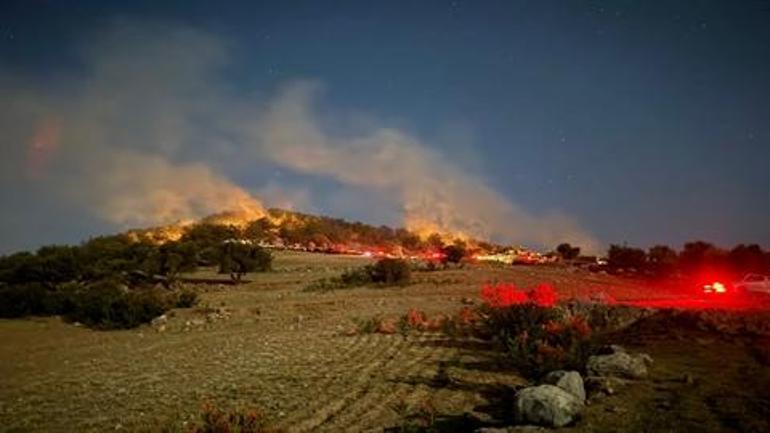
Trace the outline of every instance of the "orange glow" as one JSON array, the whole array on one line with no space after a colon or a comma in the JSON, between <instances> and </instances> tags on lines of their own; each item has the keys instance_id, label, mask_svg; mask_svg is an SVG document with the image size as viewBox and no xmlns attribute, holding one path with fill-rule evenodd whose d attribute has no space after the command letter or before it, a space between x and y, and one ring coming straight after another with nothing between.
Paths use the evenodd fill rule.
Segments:
<instances>
[{"instance_id":1,"label":"orange glow","mask_svg":"<svg viewBox=\"0 0 770 433\"><path fill-rule=\"evenodd\" d=\"M712 283L704 285L703 289L705 293L726 293L727 291L726 286L722 283L717 281Z\"/></svg>"}]
</instances>

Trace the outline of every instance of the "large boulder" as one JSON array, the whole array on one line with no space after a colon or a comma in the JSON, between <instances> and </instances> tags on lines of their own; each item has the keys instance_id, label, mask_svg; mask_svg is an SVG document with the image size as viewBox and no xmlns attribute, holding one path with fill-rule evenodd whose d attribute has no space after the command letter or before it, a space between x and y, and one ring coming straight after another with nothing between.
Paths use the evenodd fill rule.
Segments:
<instances>
[{"instance_id":1,"label":"large boulder","mask_svg":"<svg viewBox=\"0 0 770 433\"><path fill-rule=\"evenodd\" d=\"M646 355L632 355L622 351L617 351L614 353L602 355L597 355L589 357L586 367L588 374L592 376L615 377L638 379L646 377L648 373L647 368L647 364L652 360Z\"/></svg>"},{"instance_id":2,"label":"large boulder","mask_svg":"<svg viewBox=\"0 0 770 433\"><path fill-rule=\"evenodd\" d=\"M574 371L557 370L549 373L544 376L541 382L545 384L555 385L574 395L582 402L586 399L586 394L582 377L578 372Z\"/></svg>"},{"instance_id":3,"label":"large boulder","mask_svg":"<svg viewBox=\"0 0 770 433\"><path fill-rule=\"evenodd\" d=\"M516 394L514 406L516 421L523 424L532 424L550 427L562 427L576 420L583 408L583 403L574 395L555 385L545 384L523 389Z\"/></svg>"}]
</instances>

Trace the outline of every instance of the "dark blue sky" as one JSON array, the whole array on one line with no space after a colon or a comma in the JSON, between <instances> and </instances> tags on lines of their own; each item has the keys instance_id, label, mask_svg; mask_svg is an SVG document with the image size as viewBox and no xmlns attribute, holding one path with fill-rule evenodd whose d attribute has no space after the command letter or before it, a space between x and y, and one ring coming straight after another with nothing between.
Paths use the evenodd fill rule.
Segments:
<instances>
[{"instance_id":1,"label":"dark blue sky","mask_svg":"<svg viewBox=\"0 0 770 433\"><path fill-rule=\"evenodd\" d=\"M117 18L187 26L221 37L235 58L225 70L230 92L268 96L288 80L311 79L324 83L326 102L337 109L362 111L410 132L521 207L536 214L556 210L572 217L603 243L674 244L697 238L727 245L756 241L770 247L770 13L769 1L565 1L273 2L41 1L3 2L0 9L0 69L37 83L84 74L77 52L85 41L98 38L105 24ZM90 232L78 217L42 232L53 241L75 240ZM314 211L389 223L354 207L342 211L316 201ZM246 188L257 189L261 176L236 169L228 176ZM287 182L299 185L306 179L296 172ZM4 209L15 198L7 191L2 194ZM14 219L25 219L23 203L14 212ZM12 246L28 244L16 238L4 240Z\"/></svg>"}]
</instances>

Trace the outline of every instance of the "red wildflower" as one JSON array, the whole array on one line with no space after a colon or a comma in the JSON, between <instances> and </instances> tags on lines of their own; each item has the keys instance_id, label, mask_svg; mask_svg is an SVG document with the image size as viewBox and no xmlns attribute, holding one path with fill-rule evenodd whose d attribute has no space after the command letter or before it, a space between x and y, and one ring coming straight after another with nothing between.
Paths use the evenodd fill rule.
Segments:
<instances>
[{"instance_id":1,"label":"red wildflower","mask_svg":"<svg viewBox=\"0 0 770 433\"><path fill-rule=\"evenodd\" d=\"M574 316L571 321L570 325L580 336L584 337L588 336L591 332L590 326L582 316Z\"/></svg>"},{"instance_id":2,"label":"red wildflower","mask_svg":"<svg viewBox=\"0 0 770 433\"><path fill-rule=\"evenodd\" d=\"M538 342L537 347L537 354L544 358L555 359L563 359L566 355L565 351L561 348L552 346L544 342Z\"/></svg>"},{"instance_id":3,"label":"red wildflower","mask_svg":"<svg viewBox=\"0 0 770 433\"><path fill-rule=\"evenodd\" d=\"M492 307L506 307L508 306L522 304L528 301L528 298L526 293L517 289L513 283L499 283L495 285L485 284L482 288L481 295L485 303Z\"/></svg>"},{"instance_id":4,"label":"red wildflower","mask_svg":"<svg viewBox=\"0 0 770 433\"><path fill-rule=\"evenodd\" d=\"M545 283L541 283L529 292L529 297L531 301L539 306L544 307L552 307L556 302L558 297L554 288L549 284Z\"/></svg>"},{"instance_id":5,"label":"red wildflower","mask_svg":"<svg viewBox=\"0 0 770 433\"><path fill-rule=\"evenodd\" d=\"M562 323L557 322L557 321L550 320L544 324L543 328L547 333L552 334L557 334L562 332L564 328Z\"/></svg>"},{"instance_id":6,"label":"red wildflower","mask_svg":"<svg viewBox=\"0 0 770 433\"><path fill-rule=\"evenodd\" d=\"M469 307L464 307L458 312L457 317L459 322L464 325L468 325L472 324L477 321L479 317L475 310Z\"/></svg>"},{"instance_id":7,"label":"red wildflower","mask_svg":"<svg viewBox=\"0 0 770 433\"><path fill-rule=\"evenodd\" d=\"M414 309L410 309L407 314L407 322L411 328L420 328L424 326L427 322L427 318L424 312Z\"/></svg>"}]
</instances>

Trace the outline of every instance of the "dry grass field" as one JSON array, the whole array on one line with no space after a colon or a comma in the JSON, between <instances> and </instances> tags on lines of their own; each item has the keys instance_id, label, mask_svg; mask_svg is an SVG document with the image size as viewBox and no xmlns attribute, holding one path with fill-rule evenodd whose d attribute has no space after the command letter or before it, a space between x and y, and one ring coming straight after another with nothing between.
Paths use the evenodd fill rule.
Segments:
<instances>
[{"instance_id":1,"label":"dry grass field","mask_svg":"<svg viewBox=\"0 0 770 433\"><path fill-rule=\"evenodd\" d=\"M509 281L525 286L550 281L563 296L585 296L593 292L608 292L618 299L633 299L667 292L613 277L556 267L512 267L478 266L412 275L416 283L397 288L360 288L321 293L301 290L312 280L338 274L347 267L364 265L367 259L286 252L276 255L273 272L248 276L248 285L202 287L202 303L197 308L173 311L162 333L150 325L127 331L96 331L51 319L0 320L0 431L15 432L42 431L81 432L128 431L157 431L159 424L180 423L197 413L203 401L262 407L276 425L292 432L345 432L376 431L400 425L405 406L431 405L440 416L437 425L441 431L470 431L482 424L506 423L509 389L524 380L500 366L499 355L482 346L459 343L437 334L351 334L355 320L381 315L402 315L411 307L431 313L452 313L462 308L464 298L478 299L479 286L488 281ZM751 355L755 341L723 339L707 335L655 340L654 335L623 343L651 354L656 361L651 379L624 392L588 406L584 421L563 431L701 431L763 431L768 425L763 416L770 412L770 371ZM682 380L684 373L694 377L693 381Z\"/></svg>"}]
</instances>

